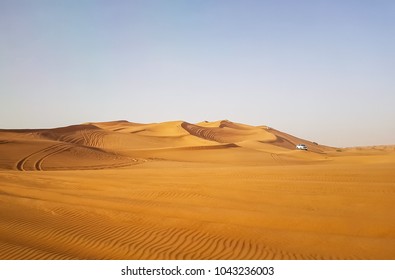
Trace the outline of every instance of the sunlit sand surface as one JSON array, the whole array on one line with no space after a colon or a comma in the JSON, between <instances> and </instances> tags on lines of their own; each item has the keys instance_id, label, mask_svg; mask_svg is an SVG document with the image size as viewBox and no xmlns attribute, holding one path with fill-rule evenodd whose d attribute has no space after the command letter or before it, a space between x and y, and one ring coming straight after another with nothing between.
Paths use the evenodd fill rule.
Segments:
<instances>
[{"instance_id":1,"label":"sunlit sand surface","mask_svg":"<svg viewBox=\"0 0 395 280\"><path fill-rule=\"evenodd\" d=\"M0 259L395 259L395 146L382 146L341 149L324 146L295 137L266 126L252 126L225 121L192 123L177 121L154 124L140 124L123 121L98 123L89 123L62 128L27 130L0 130ZM300 143L308 145L309 151L296 150L295 145Z\"/></svg>"}]
</instances>

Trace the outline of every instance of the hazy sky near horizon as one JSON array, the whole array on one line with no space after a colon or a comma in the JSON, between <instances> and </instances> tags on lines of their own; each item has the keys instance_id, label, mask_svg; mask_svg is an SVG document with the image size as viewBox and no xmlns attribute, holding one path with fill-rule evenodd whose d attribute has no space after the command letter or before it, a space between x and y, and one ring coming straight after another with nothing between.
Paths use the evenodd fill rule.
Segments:
<instances>
[{"instance_id":1,"label":"hazy sky near horizon","mask_svg":"<svg viewBox=\"0 0 395 280\"><path fill-rule=\"evenodd\" d=\"M105 121L121 119L142 123L182 120L193 122L224 119L255 125L268 125L296 136L332 146L395 144L395 1L370 0L330 1L233 0L109 1L41 1L0 0L0 128L35 128L64 126L91 121Z\"/></svg>"}]
</instances>

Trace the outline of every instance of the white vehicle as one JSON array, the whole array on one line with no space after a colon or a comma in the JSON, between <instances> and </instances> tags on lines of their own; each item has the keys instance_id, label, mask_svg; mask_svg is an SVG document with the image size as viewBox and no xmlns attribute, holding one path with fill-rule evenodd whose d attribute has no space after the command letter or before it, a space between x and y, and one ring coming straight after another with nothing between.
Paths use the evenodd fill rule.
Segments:
<instances>
[{"instance_id":1,"label":"white vehicle","mask_svg":"<svg viewBox=\"0 0 395 280\"><path fill-rule=\"evenodd\" d=\"M296 147L296 149L301 150L306 150L307 152L308 149L306 145L302 144L297 144Z\"/></svg>"}]
</instances>

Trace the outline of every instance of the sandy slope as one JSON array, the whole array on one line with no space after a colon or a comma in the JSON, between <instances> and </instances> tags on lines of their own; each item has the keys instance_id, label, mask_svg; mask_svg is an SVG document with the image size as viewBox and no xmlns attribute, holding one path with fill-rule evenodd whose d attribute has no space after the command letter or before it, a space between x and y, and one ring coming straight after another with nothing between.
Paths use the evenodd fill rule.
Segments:
<instances>
[{"instance_id":1,"label":"sandy slope","mask_svg":"<svg viewBox=\"0 0 395 280\"><path fill-rule=\"evenodd\" d=\"M56 129L18 130L0 130L0 259L395 259L395 153L395 146L384 146L342 149L323 146L287 134L265 126L256 127L227 121L205 122L195 124L179 121L154 124L140 124L123 121L98 123L89 123ZM295 143L305 143L311 149L307 152L294 150Z\"/></svg>"}]
</instances>

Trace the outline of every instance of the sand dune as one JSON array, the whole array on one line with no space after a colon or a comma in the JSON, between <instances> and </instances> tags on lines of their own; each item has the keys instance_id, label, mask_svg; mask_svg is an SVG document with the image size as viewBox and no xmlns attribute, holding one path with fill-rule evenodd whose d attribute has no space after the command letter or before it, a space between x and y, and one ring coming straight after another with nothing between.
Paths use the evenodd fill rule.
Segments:
<instances>
[{"instance_id":1,"label":"sand dune","mask_svg":"<svg viewBox=\"0 0 395 280\"><path fill-rule=\"evenodd\" d=\"M0 130L0 259L395 259L395 210L395 146L360 147L343 149L324 146L285 133L266 126L253 126L223 120L196 124L180 121L151 124L141 124L122 121L88 123L53 129ZM297 143L305 143L310 151L294 150Z\"/></svg>"},{"instance_id":2,"label":"sand dune","mask_svg":"<svg viewBox=\"0 0 395 280\"><path fill-rule=\"evenodd\" d=\"M188 132L192 135L204 139L221 143L236 143L241 141L250 140L259 140L263 142L273 142L277 139L275 135L267 132L263 129L259 128L249 128L243 127L239 125L234 124L228 121L221 121L218 127L207 127L195 125L186 122L182 123L182 127Z\"/></svg>"}]
</instances>

